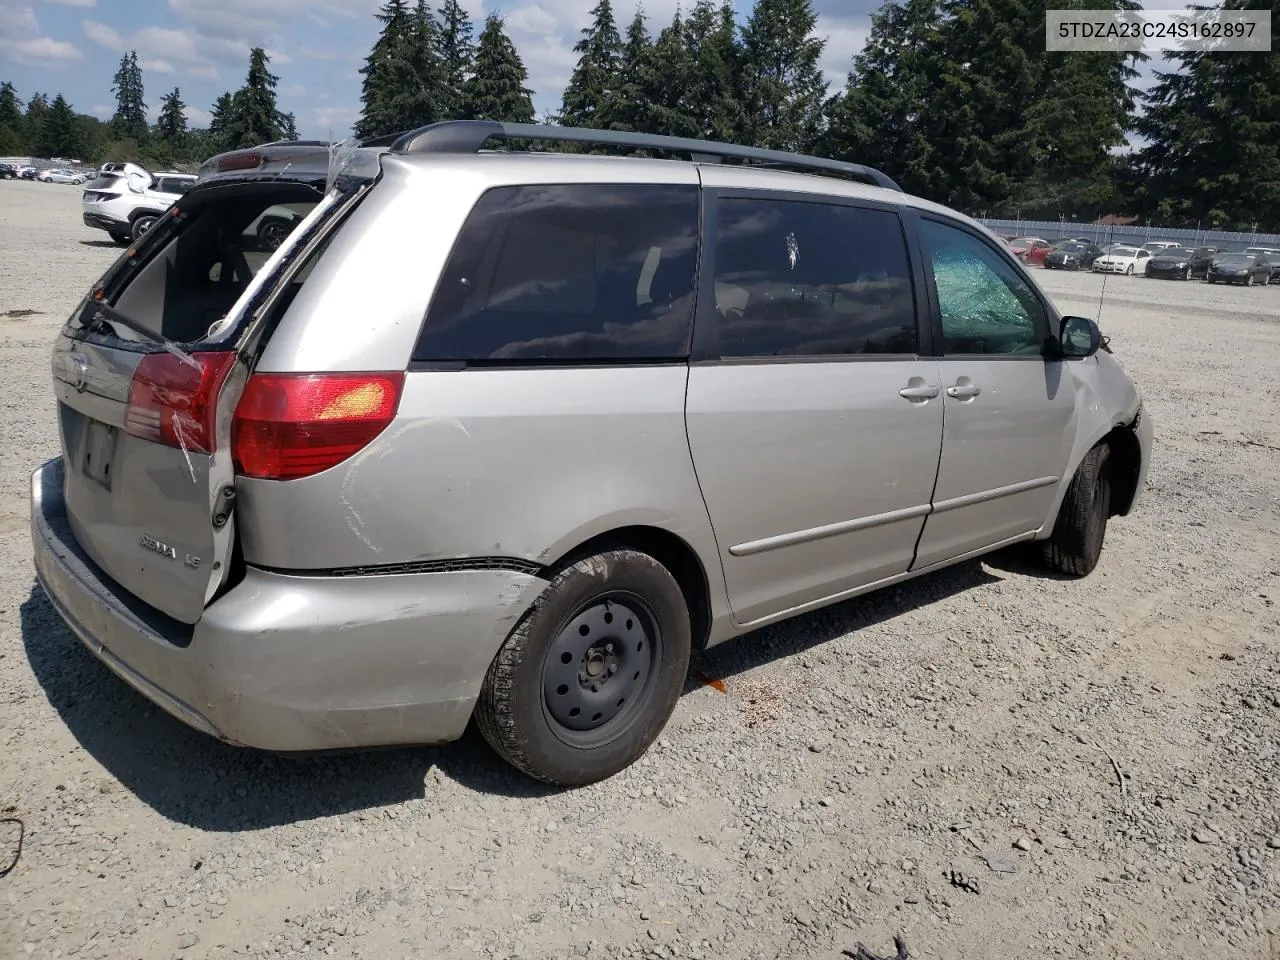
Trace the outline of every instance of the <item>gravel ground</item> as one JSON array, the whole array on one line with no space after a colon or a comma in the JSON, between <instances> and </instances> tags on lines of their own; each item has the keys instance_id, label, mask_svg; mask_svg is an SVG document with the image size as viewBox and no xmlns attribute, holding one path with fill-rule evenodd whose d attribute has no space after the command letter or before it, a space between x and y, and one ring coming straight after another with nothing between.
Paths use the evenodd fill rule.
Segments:
<instances>
[{"instance_id":1,"label":"gravel ground","mask_svg":"<svg viewBox=\"0 0 1280 960\"><path fill-rule=\"evenodd\" d=\"M972 564L763 631L705 655L698 666L727 689L692 682L662 740L639 765L606 783L567 794L545 790L506 770L473 735L454 745L296 762L227 747L187 730L128 690L79 647L33 584L27 527L27 472L58 450L47 353L57 327L117 251L80 223L78 189L3 181L0 185L0 404L0 816L21 818L27 834L19 865L0 881L0 957L209 957L311 954L369 958L574 957L835 958L859 942L884 955L900 933L914 957L1280 957L1280 291L1108 277L1101 323L1156 416L1157 452L1140 510L1112 525L1100 568L1084 582L1049 578L1005 558ZM1095 313L1103 283L1099 277L1038 273L1064 310ZM16 827L0 823L0 869L15 847Z\"/></svg>"}]
</instances>

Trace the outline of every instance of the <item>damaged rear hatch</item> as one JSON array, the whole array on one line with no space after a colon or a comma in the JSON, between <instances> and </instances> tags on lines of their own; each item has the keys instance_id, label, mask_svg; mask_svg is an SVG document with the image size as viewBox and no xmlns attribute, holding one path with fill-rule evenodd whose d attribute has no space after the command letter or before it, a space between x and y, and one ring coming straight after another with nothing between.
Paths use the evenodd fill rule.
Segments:
<instances>
[{"instance_id":1,"label":"damaged rear hatch","mask_svg":"<svg viewBox=\"0 0 1280 960\"><path fill-rule=\"evenodd\" d=\"M217 177L196 187L116 263L71 316L54 345L53 370L64 462L66 507L71 530L82 548L106 574L139 599L182 622L195 623L226 581L233 567L235 471L230 448L231 419L259 347L304 281L306 263L372 183L374 176L333 178L322 166L317 175L301 168L293 177L249 173Z\"/></svg>"}]
</instances>

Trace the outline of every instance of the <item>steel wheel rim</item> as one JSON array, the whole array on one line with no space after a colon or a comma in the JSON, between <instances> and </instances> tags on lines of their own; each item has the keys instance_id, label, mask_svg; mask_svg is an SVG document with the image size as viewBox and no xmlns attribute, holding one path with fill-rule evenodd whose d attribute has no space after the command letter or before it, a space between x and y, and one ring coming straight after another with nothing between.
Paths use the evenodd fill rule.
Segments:
<instances>
[{"instance_id":1,"label":"steel wheel rim","mask_svg":"<svg viewBox=\"0 0 1280 960\"><path fill-rule=\"evenodd\" d=\"M612 593L590 600L565 621L547 651L542 670L542 699L544 715L556 737L569 745L587 748L602 746L623 735L643 709L658 678L663 649L662 635L651 607L639 597L629 593Z\"/></svg>"}]
</instances>

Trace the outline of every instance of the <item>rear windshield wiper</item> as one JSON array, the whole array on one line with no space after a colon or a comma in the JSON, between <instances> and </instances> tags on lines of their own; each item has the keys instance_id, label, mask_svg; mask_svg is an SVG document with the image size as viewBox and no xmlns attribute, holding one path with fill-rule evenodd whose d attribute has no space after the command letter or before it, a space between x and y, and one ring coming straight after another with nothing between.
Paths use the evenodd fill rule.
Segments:
<instances>
[{"instance_id":1,"label":"rear windshield wiper","mask_svg":"<svg viewBox=\"0 0 1280 960\"><path fill-rule=\"evenodd\" d=\"M125 315L102 305L89 304L85 309L93 311L85 323L83 311L76 319L77 326L89 333L97 333L121 339L115 327L117 324L160 346L167 352L196 369L202 369L197 361L175 342Z\"/></svg>"}]
</instances>

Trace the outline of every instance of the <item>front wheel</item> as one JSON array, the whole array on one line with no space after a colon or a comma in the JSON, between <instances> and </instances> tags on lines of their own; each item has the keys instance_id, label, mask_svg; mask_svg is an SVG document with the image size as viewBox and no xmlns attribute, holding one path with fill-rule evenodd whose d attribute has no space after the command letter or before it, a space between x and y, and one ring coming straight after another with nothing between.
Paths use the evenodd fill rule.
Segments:
<instances>
[{"instance_id":1,"label":"front wheel","mask_svg":"<svg viewBox=\"0 0 1280 960\"><path fill-rule=\"evenodd\" d=\"M615 549L579 560L561 570L508 637L486 675L475 714L478 727L488 743L506 761L529 776L561 786L581 786L611 777L638 759L657 737L674 709L687 673L691 647L691 622L684 595L671 573L652 556L629 549Z\"/></svg>"},{"instance_id":2,"label":"front wheel","mask_svg":"<svg viewBox=\"0 0 1280 960\"><path fill-rule=\"evenodd\" d=\"M1184 270L1183 278L1186 282L1191 280L1191 271L1189 267Z\"/></svg>"},{"instance_id":3,"label":"front wheel","mask_svg":"<svg viewBox=\"0 0 1280 960\"><path fill-rule=\"evenodd\" d=\"M1244 281L1244 285L1248 287L1254 285L1254 278L1252 273L1246 275L1246 277Z\"/></svg>"},{"instance_id":4,"label":"front wheel","mask_svg":"<svg viewBox=\"0 0 1280 960\"><path fill-rule=\"evenodd\" d=\"M1110 484L1107 470L1109 448L1101 442L1087 453L1072 479L1062 502L1052 535L1043 545L1043 560L1049 568L1072 577L1083 577L1092 572L1100 557L1110 512Z\"/></svg>"},{"instance_id":5,"label":"front wheel","mask_svg":"<svg viewBox=\"0 0 1280 960\"><path fill-rule=\"evenodd\" d=\"M112 240L119 245L124 246L128 246L131 242L132 238L128 233L114 232L110 232L109 235Z\"/></svg>"},{"instance_id":6,"label":"front wheel","mask_svg":"<svg viewBox=\"0 0 1280 960\"><path fill-rule=\"evenodd\" d=\"M1132 264L1127 267L1126 271L1126 275L1130 276L1134 276L1134 267Z\"/></svg>"}]
</instances>

